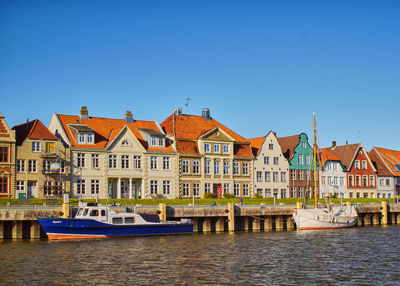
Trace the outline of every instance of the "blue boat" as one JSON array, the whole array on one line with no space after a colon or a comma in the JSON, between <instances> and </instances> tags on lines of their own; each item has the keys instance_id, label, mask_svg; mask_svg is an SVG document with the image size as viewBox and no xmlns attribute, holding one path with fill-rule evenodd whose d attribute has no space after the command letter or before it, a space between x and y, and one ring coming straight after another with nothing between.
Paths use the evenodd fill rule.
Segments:
<instances>
[{"instance_id":1,"label":"blue boat","mask_svg":"<svg viewBox=\"0 0 400 286\"><path fill-rule=\"evenodd\" d=\"M91 239L115 237L141 236L156 235L181 234L188 234L193 233L193 224L189 220L183 221L160 221L157 215L140 214L134 213L113 211L110 207L98 204L85 203L81 203L75 217L71 218L45 217L37 217L38 221L50 240L83 239Z\"/></svg>"}]
</instances>

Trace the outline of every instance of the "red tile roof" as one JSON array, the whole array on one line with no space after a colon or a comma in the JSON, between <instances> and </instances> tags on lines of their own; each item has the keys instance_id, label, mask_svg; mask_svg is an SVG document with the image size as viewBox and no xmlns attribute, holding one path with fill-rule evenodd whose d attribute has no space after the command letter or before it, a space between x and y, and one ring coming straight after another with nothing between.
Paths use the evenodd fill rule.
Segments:
<instances>
[{"instance_id":1,"label":"red tile roof","mask_svg":"<svg viewBox=\"0 0 400 286\"><path fill-rule=\"evenodd\" d=\"M377 170L377 175L384 176L391 176L393 175L391 171L377 152L374 148L368 152L368 154L372 162Z\"/></svg>"},{"instance_id":2,"label":"red tile roof","mask_svg":"<svg viewBox=\"0 0 400 286\"><path fill-rule=\"evenodd\" d=\"M346 169L350 169L350 166L352 163L353 158L355 158L356 153L359 149L361 146L360 142L355 144L352 144L336 146L335 147L323 148L326 149L334 155L339 158L342 163L345 167Z\"/></svg>"},{"instance_id":3,"label":"red tile roof","mask_svg":"<svg viewBox=\"0 0 400 286\"><path fill-rule=\"evenodd\" d=\"M218 127L227 134L235 141L234 152L234 156L251 157L253 156L250 144L251 142L212 118L208 120L201 116L191 115L183 115L179 116L175 114L171 114L168 118L163 121L161 125L165 132L171 136L175 137L177 152L187 154L199 154L199 149L198 151L196 140L210 131ZM192 140L194 142L187 143Z\"/></svg>"},{"instance_id":4,"label":"red tile roof","mask_svg":"<svg viewBox=\"0 0 400 286\"><path fill-rule=\"evenodd\" d=\"M390 171L392 175L396 176L400 176L400 172L396 171L395 167L396 165L400 165L400 151L392 150L383 148L375 147L373 149L385 164L386 166Z\"/></svg>"},{"instance_id":5,"label":"red tile roof","mask_svg":"<svg viewBox=\"0 0 400 286\"><path fill-rule=\"evenodd\" d=\"M146 150L151 151L156 151L175 152L171 145L167 144L165 148L147 146L148 144L138 129L146 129L153 130L160 133L160 131L155 121L148 121L136 120L130 124L123 119L114 119L98 117L89 117L89 119L82 119L78 116L72 115L65 115L57 114L58 117L65 131L72 146L86 148L98 149L107 147L118 135L124 128L128 128L135 136ZM95 144L78 144L75 140L74 129L68 125L79 124L84 125L94 130L95 130Z\"/></svg>"},{"instance_id":6,"label":"red tile roof","mask_svg":"<svg viewBox=\"0 0 400 286\"><path fill-rule=\"evenodd\" d=\"M34 120L20 125L14 126L12 129L16 131L16 141L17 145L21 145L24 141L26 138L33 139L56 140L58 140L58 138L48 130L46 126L39 120Z\"/></svg>"},{"instance_id":7,"label":"red tile roof","mask_svg":"<svg viewBox=\"0 0 400 286\"><path fill-rule=\"evenodd\" d=\"M282 152L286 159L291 160L294 154L294 150L299 143L301 134L298 134L296 135L289 136L285 137L281 137L277 138L278 140L278 142L281 147Z\"/></svg>"}]
</instances>

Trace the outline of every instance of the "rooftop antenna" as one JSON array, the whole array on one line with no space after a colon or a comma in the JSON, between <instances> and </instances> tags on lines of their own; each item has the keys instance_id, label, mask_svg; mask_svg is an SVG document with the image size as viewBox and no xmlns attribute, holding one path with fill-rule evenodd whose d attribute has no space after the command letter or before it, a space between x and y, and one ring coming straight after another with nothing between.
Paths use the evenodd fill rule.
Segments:
<instances>
[{"instance_id":1,"label":"rooftop antenna","mask_svg":"<svg viewBox=\"0 0 400 286\"><path fill-rule=\"evenodd\" d=\"M189 101L193 100L193 98L186 98L186 102L185 105L187 110L186 114L189 114L188 109L189 105Z\"/></svg>"}]
</instances>

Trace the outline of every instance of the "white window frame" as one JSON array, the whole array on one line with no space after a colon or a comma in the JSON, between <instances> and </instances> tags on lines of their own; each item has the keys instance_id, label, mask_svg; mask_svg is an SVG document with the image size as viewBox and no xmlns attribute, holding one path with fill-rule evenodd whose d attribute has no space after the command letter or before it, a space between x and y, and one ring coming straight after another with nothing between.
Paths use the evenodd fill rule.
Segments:
<instances>
[{"instance_id":1,"label":"white window frame","mask_svg":"<svg viewBox=\"0 0 400 286\"><path fill-rule=\"evenodd\" d=\"M211 161L209 161L205 160L204 163L204 173L207 175L211 173L210 168Z\"/></svg>"},{"instance_id":2,"label":"white window frame","mask_svg":"<svg viewBox=\"0 0 400 286\"><path fill-rule=\"evenodd\" d=\"M17 162L17 168L16 168L18 173L22 173L25 172L25 161L27 160L22 159L18 159Z\"/></svg>"},{"instance_id":3,"label":"white window frame","mask_svg":"<svg viewBox=\"0 0 400 286\"><path fill-rule=\"evenodd\" d=\"M190 161L188 160L182 160L182 173L185 174L189 174L190 172Z\"/></svg>"},{"instance_id":4,"label":"white window frame","mask_svg":"<svg viewBox=\"0 0 400 286\"><path fill-rule=\"evenodd\" d=\"M35 160L28 160L28 173L36 173L37 171L37 161Z\"/></svg>"},{"instance_id":5,"label":"white window frame","mask_svg":"<svg viewBox=\"0 0 400 286\"><path fill-rule=\"evenodd\" d=\"M188 183L183 183L182 186L182 196L184 197L188 197L190 194L190 184Z\"/></svg>"},{"instance_id":6,"label":"white window frame","mask_svg":"<svg viewBox=\"0 0 400 286\"><path fill-rule=\"evenodd\" d=\"M41 142L35 141L33 141L32 144L32 152L40 152L41 150Z\"/></svg>"},{"instance_id":7,"label":"white window frame","mask_svg":"<svg viewBox=\"0 0 400 286\"><path fill-rule=\"evenodd\" d=\"M163 157L163 170L169 170L170 168L170 157Z\"/></svg>"},{"instance_id":8,"label":"white window frame","mask_svg":"<svg viewBox=\"0 0 400 286\"><path fill-rule=\"evenodd\" d=\"M99 194L100 190L100 180L98 179L91 179L91 194Z\"/></svg>"},{"instance_id":9,"label":"white window frame","mask_svg":"<svg viewBox=\"0 0 400 286\"><path fill-rule=\"evenodd\" d=\"M154 195L158 193L158 181L156 180L150 180L150 195Z\"/></svg>"},{"instance_id":10,"label":"white window frame","mask_svg":"<svg viewBox=\"0 0 400 286\"><path fill-rule=\"evenodd\" d=\"M249 163L247 162L243 162L242 165L242 174L244 175L248 175L249 173Z\"/></svg>"},{"instance_id":11,"label":"white window frame","mask_svg":"<svg viewBox=\"0 0 400 286\"><path fill-rule=\"evenodd\" d=\"M140 155L134 155L133 158L134 169L137 170L141 170L141 164L142 166L141 157Z\"/></svg>"},{"instance_id":12,"label":"white window frame","mask_svg":"<svg viewBox=\"0 0 400 286\"><path fill-rule=\"evenodd\" d=\"M157 167L157 160L158 162L157 156L151 156L150 159L150 168L151 170L155 170L159 169Z\"/></svg>"},{"instance_id":13,"label":"white window frame","mask_svg":"<svg viewBox=\"0 0 400 286\"><path fill-rule=\"evenodd\" d=\"M193 163L193 174L200 174L200 161L198 160L194 160Z\"/></svg>"},{"instance_id":14,"label":"white window frame","mask_svg":"<svg viewBox=\"0 0 400 286\"><path fill-rule=\"evenodd\" d=\"M193 196L196 197L200 197L200 183L193 183Z\"/></svg>"},{"instance_id":15,"label":"white window frame","mask_svg":"<svg viewBox=\"0 0 400 286\"><path fill-rule=\"evenodd\" d=\"M108 157L108 168L111 169L116 169L117 167L117 155L115 154L109 154Z\"/></svg>"},{"instance_id":16,"label":"white window frame","mask_svg":"<svg viewBox=\"0 0 400 286\"><path fill-rule=\"evenodd\" d=\"M204 151L205 153L210 152L211 152L211 144L209 143L204 143Z\"/></svg>"},{"instance_id":17,"label":"white window frame","mask_svg":"<svg viewBox=\"0 0 400 286\"><path fill-rule=\"evenodd\" d=\"M218 161L214 161L214 173L215 175L219 175L220 173L220 162Z\"/></svg>"},{"instance_id":18,"label":"white window frame","mask_svg":"<svg viewBox=\"0 0 400 286\"><path fill-rule=\"evenodd\" d=\"M83 194L85 194L85 179L77 179L76 186L76 192L78 195Z\"/></svg>"},{"instance_id":19,"label":"white window frame","mask_svg":"<svg viewBox=\"0 0 400 286\"><path fill-rule=\"evenodd\" d=\"M229 144L223 144L223 153L226 153L224 154L229 153Z\"/></svg>"},{"instance_id":20,"label":"white window frame","mask_svg":"<svg viewBox=\"0 0 400 286\"><path fill-rule=\"evenodd\" d=\"M236 161L234 161L233 164L233 175L239 175L239 171L240 163Z\"/></svg>"},{"instance_id":21,"label":"white window frame","mask_svg":"<svg viewBox=\"0 0 400 286\"><path fill-rule=\"evenodd\" d=\"M77 167L80 168L84 168L85 166L85 153L77 153Z\"/></svg>"},{"instance_id":22,"label":"white window frame","mask_svg":"<svg viewBox=\"0 0 400 286\"><path fill-rule=\"evenodd\" d=\"M99 154L91 154L91 167L94 169L98 169L99 167Z\"/></svg>"},{"instance_id":23,"label":"white window frame","mask_svg":"<svg viewBox=\"0 0 400 286\"><path fill-rule=\"evenodd\" d=\"M234 183L234 195L236 196L240 196L240 184L238 183Z\"/></svg>"},{"instance_id":24,"label":"white window frame","mask_svg":"<svg viewBox=\"0 0 400 286\"><path fill-rule=\"evenodd\" d=\"M243 196L249 196L249 184L245 183L243 185Z\"/></svg>"},{"instance_id":25,"label":"white window frame","mask_svg":"<svg viewBox=\"0 0 400 286\"><path fill-rule=\"evenodd\" d=\"M224 161L223 166L223 174L225 175L229 175L230 163L228 161Z\"/></svg>"},{"instance_id":26,"label":"white window frame","mask_svg":"<svg viewBox=\"0 0 400 286\"><path fill-rule=\"evenodd\" d=\"M163 194L165 195L169 195L170 193L170 189L171 185L169 180L163 180Z\"/></svg>"},{"instance_id":27,"label":"white window frame","mask_svg":"<svg viewBox=\"0 0 400 286\"><path fill-rule=\"evenodd\" d=\"M214 144L214 146L213 150L214 148L213 152L216 153L220 153L220 144Z\"/></svg>"}]
</instances>

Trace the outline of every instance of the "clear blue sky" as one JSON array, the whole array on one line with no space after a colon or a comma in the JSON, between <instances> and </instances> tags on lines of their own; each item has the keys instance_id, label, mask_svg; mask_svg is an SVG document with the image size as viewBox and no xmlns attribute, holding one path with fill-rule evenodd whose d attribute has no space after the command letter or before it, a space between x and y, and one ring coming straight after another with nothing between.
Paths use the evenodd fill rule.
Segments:
<instances>
[{"instance_id":1,"label":"clear blue sky","mask_svg":"<svg viewBox=\"0 0 400 286\"><path fill-rule=\"evenodd\" d=\"M400 0L355 1L186 1L98 1L29 1L1 0L0 5L0 110L11 127L37 117L47 125L53 112L64 114L78 114L81 106L86 105L91 116L121 118L126 110L131 110L136 119L163 121L177 107L185 107L186 98L192 98L189 105L189 114L200 114L201 108L209 107L213 117L247 138L262 136L272 129L281 137L305 132L310 135L312 127L312 111L316 110L320 144L327 147L334 139L339 144L362 142L367 149L376 146L400 150L399 112L400 108Z\"/></svg>"}]
</instances>

